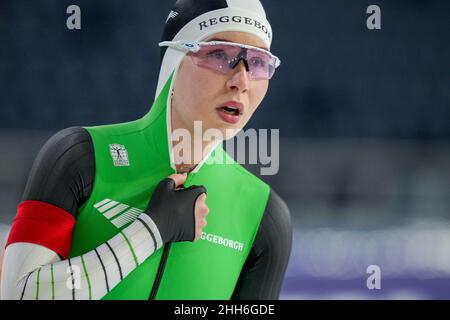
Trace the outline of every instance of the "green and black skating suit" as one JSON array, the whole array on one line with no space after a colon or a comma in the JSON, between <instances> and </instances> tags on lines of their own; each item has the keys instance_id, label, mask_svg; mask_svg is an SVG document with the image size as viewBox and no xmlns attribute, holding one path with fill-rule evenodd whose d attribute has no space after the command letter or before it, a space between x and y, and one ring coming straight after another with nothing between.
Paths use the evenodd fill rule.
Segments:
<instances>
[{"instance_id":1,"label":"green and black skating suit","mask_svg":"<svg viewBox=\"0 0 450 320\"><path fill-rule=\"evenodd\" d=\"M177 242L164 245L136 267L114 287L107 286L104 299L278 299L291 248L292 234L289 211L282 199L266 184L234 161L228 161L224 164L216 164L205 161L189 174L184 186L205 185L208 193L206 202L210 210L201 240L194 242ZM76 257L92 250L121 232L145 209L156 186L163 179L175 172L171 164L168 135L167 100L170 85L166 85L148 113L142 118L132 122L94 127L74 127L63 130L52 137L43 148L32 170L23 199L47 202L68 212L76 219L69 256ZM219 144L209 157L229 157ZM109 279L105 271L105 283Z\"/></svg>"}]
</instances>

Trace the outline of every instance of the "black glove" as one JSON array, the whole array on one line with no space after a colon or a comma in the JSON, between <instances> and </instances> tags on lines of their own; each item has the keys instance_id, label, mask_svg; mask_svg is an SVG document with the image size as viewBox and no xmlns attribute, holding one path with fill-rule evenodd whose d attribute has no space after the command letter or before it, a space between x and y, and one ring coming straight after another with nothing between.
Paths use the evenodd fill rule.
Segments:
<instances>
[{"instance_id":1,"label":"black glove","mask_svg":"<svg viewBox=\"0 0 450 320\"><path fill-rule=\"evenodd\" d=\"M175 190L176 186L174 180L170 178L166 178L158 184L145 211L152 219L156 225L160 233L163 243L185 241L194 241L196 229L195 226L195 204L196 200L202 193L206 193L206 188L202 186L198 186L194 185L184 189Z\"/></svg>"}]
</instances>

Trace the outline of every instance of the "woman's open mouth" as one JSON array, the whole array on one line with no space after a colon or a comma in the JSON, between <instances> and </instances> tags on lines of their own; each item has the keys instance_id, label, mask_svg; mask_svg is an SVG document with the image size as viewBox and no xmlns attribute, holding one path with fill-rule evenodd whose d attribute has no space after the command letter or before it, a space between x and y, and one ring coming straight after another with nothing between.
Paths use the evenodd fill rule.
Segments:
<instances>
[{"instance_id":1,"label":"woman's open mouth","mask_svg":"<svg viewBox=\"0 0 450 320\"><path fill-rule=\"evenodd\" d=\"M219 115L222 119L223 120L228 123L233 124L237 123L240 119L243 113L243 105L241 104L234 103L230 103L231 105L226 104L216 109L217 110Z\"/></svg>"}]
</instances>

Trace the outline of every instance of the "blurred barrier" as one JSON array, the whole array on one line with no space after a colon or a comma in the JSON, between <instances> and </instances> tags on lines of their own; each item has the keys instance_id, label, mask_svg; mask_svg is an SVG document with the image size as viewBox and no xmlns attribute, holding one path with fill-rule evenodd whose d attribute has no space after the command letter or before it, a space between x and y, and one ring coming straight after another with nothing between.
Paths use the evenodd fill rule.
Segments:
<instances>
[{"instance_id":1,"label":"blurred barrier","mask_svg":"<svg viewBox=\"0 0 450 320\"><path fill-rule=\"evenodd\" d=\"M375 229L360 230L341 228L297 228L294 235L293 248L282 297L288 299L408 299L450 299L450 221L422 220L424 221L412 221L406 225L386 226ZM381 289L369 290L367 280L372 273L367 268L374 265L380 268Z\"/></svg>"},{"instance_id":2,"label":"blurred barrier","mask_svg":"<svg viewBox=\"0 0 450 320\"><path fill-rule=\"evenodd\" d=\"M10 227L8 225L0 224L0 287L1 285L1 280L2 272L3 260L5 245L9 231ZM0 296L0 301L1 299L1 294Z\"/></svg>"},{"instance_id":3,"label":"blurred barrier","mask_svg":"<svg viewBox=\"0 0 450 320\"><path fill-rule=\"evenodd\" d=\"M446 221L439 222L435 221L411 223L405 226L387 226L383 228L368 230L341 229L333 228L305 229L297 228L294 241L297 247L297 251L291 262L293 266L291 276L340 279L344 280L358 278L365 275L367 266L375 264L381 266L383 278L392 278L404 276L413 277L420 279L443 278L450 278L450 223Z\"/></svg>"}]
</instances>

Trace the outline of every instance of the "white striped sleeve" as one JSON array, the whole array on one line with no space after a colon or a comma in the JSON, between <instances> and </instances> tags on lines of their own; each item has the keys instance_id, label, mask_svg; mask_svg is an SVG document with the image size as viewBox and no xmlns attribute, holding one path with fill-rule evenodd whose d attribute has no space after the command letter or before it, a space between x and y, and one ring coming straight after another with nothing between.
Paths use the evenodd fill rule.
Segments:
<instances>
[{"instance_id":1,"label":"white striped sleeve","mask_svg":"<svg viewBox=\"0 0 450 320\"><path fill-rule=\"evenodd\" d=\"M158 229L149 216L141 213L138 218L115 236L95 249L80 256L60 261L55 261L57 256L53 251L38 245L27 243L14 243L7 247L4 259L4 268L2 276L2 298L7 299L56 299L77 300L100 299L115 287L123 279L158 249L163 245ZM26 266L22 257L32 252L35 259L26 259ZM24 275L23 270L29 270ZM22 264L18 269L18 262Z\"/></svg>"}]
</instances>

